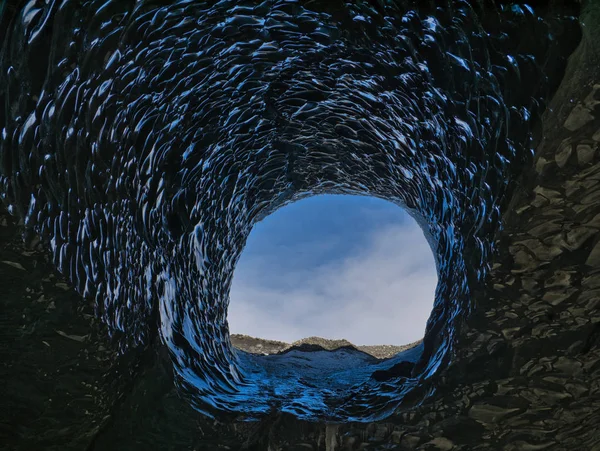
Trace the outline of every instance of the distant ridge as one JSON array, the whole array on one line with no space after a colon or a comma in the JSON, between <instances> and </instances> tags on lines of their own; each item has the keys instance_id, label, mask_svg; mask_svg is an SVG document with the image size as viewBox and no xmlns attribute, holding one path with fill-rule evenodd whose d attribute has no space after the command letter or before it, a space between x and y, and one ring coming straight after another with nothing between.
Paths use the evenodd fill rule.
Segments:
<instances>
[{"instance_id":1,"label":"distant ridge","mask_svg":"<svg viewBox=\"0 0 600 451\"><path fill-rule=\"evenodd\" d=\"M344 339L328 339L312 336L290 343L273 340L263 339L241 334L230 334L231 342L233 346L243 351L255 354L269 355L283 352L293 347L298 347L302 345L315 345L327 350L334 350L346 347L353 347L378 359L383 359L392 357L398 353L412 348L418 346L423 340L419 340L405 345L367 345L357 346Z\"/></svg>"}]
</instances>

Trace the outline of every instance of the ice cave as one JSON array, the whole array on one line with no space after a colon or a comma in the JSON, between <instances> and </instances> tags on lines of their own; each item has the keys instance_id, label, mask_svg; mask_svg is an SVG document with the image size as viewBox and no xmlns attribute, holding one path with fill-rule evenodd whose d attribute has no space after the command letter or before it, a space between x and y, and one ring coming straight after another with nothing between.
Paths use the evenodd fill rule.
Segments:
<instances>
[{"instance_id":1,"label":"ice cave","mask_svg":"<svg viewBox=\"0 0 600 451\"><path fill-rule=\"evenodd\" d=\"M599 450L600 446L600 132L600 3L596 0L518 2L479 0L7 0L0 3L0 158L2 319L0 440L5 449L92 450L242 449L251 450ZM426 236L436 265L438 281L421 344L383 360L347 347L297 346L268 356L244 352L233 346L227 323L228 298L235 267L255 226L278 211L320 195L367 196L404 207Z\"/></svg>"}]
</instances>

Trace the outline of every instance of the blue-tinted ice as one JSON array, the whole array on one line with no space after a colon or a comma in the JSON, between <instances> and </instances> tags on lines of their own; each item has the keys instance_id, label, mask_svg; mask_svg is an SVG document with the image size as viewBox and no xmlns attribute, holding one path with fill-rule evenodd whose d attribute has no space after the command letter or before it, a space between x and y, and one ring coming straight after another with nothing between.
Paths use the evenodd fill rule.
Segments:
<instances>
[{"instance_id":1,"label":"blue-tinted ice","mask_svg":"<svg viewBox=\"0 0 600 451\"><path fill-rule=\"evenodd\" d=\"M529 163L536 138L531 129L559 81L569 48L558 34L575 35L576 20L559 15L544 21L526 6L476 12L468 1L455 0L436 8L417 1L366 2L278 0L256 1L49 0L28 2L7 33L0 60L0 191L11 212L24 217L27 228L47 240L58 268L71 279L79 292L96 300L98 312L124 350L146 345L156 332L170 351L180 388L199 410L207 413L236 412L252 417L277 408L307 419L370 421L388 416L405 402L418 403L434 391L430 383L451 363L459 327L475 306L469 295L484 278L502 210L524 165ZM382 363L348 350L263 357L237 352L230 344L227 320L228 293L234 268L254 223L287 203L322 192L377 196L406 207L421 224L436 250L440 280L423 347ZM395 366L412 370L384 372Z\"/></svg>"}]
</instances>

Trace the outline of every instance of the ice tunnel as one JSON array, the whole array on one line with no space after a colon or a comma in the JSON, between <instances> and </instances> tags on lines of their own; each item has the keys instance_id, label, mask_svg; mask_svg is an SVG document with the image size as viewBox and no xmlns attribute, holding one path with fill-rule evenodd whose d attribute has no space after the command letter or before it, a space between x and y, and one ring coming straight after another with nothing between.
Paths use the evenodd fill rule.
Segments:
<instances>
[{"instance_id":1,"label":"ice tunnel","mask_svg":"<svg viewBox=\"0 0 600 451\"><path fill-rule=\"evenodd\" d=\"M198 410L209 415L232 413L255 419L275 409L309 420L366 422L386 418L398 409L417 405L435 393L435 383L451 369L459 329L478 308L470 294L484 282L505 207L539 140L539 117L561 80L568 57L581 37L573 9L520 5L502 6L482 1L252 1L25 1L9 20L0 58L0 192L11 213L23 217L29 234L39 234L52 251L56 267L69 278L80 293L96 299L97 311L125 352L148 343L155 334L168 349L179 388ZM226 324L226 301L236 263L254 224L283 206L316 194L370 195L404 206L422 227L433 247L440 278L422 346L384 361L374 361L345 350L311 356L311 364L303 365L297 351L264 359L233 350Z\"/></svg>"}]
</instances>

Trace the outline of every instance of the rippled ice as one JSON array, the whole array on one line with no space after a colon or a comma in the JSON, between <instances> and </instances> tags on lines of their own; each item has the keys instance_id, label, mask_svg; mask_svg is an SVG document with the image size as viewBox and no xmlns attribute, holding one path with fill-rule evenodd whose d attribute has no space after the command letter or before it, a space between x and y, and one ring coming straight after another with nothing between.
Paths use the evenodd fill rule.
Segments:
<instances>
[{"instance_id":1,"label":"rippled ice","mask_svg":"<svg viewBox=\"0 0 600 451\"><path fill-rule=\"evenodd\" d=\"M369 421L387 416L400 406L418 403L432 393L434 376L449 366L461 322L475 307L469 294L484 278L502 210L524 165L528 164L537 138L531 129L558 82L575 38L561 39L560 35L577 36L575 20L559 12L543 20L525 5L479 12L461 0L436 9L420 2L212 1L94 1L29 1L6 34L0 62L0 191L12 214L24 216L29 235L39 233L51 247L57 268L71 279L79 292L96 300L99 313L124 351L147 344L157 332L170 351L180 389L204 413L237 412L251 418L276 408L309 419ZM278 356L254 356L231 348L227 320L228 295L234 268L254 223L284 205L305 197L325 193L368 195L386 199L406 208L420 222L435 251L440 279L423 346L382 362L350 351L303 353L297 350Z\"/></svg>"}]
</instances>

